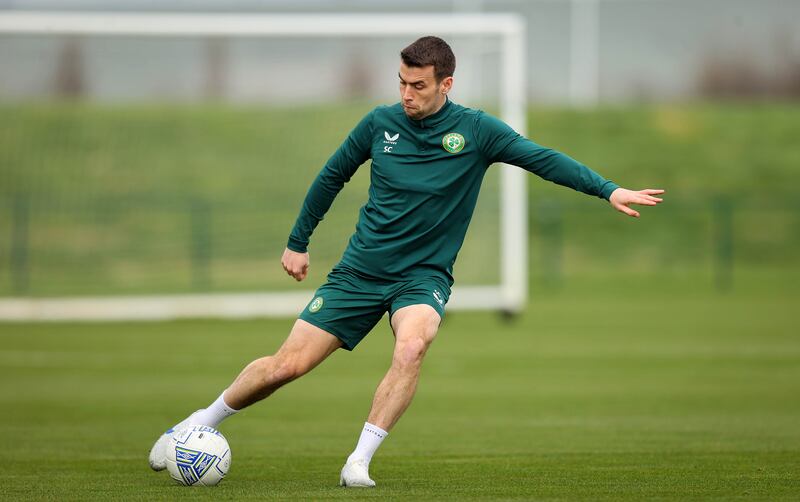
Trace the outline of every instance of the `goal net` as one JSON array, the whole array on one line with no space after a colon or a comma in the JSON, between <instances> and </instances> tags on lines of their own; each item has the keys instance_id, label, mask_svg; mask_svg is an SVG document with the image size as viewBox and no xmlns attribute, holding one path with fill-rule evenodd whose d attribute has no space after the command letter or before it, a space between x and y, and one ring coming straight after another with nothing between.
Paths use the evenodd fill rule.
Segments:
<instances>
[{"instance_id":1,"label":"goal net","mask_svg":"<svg viewBox=\"0 0 800 502\"><path fill-rule=\"evenodd\" d=\"M525 134L524 25L519 17L504 14L370 15L253 15L0 12L0 258L0 320L161 319L184 317L288 316L297 314L340 257L367 196L370 169L364 164L342 191L312 237L310 276L297 284L280 267L280 257L308 187L325 162L360 118L375 105L396 102L399 50L419 36L436 33L451 42L458 59L453 99L458 103L483 108L500 116L519 132ZM526 301L527 269L526 183L522 169L493 165L486 178L473 221L455 267L456 282L448 309L520 310Z\"/></svg>"}]
</instances>

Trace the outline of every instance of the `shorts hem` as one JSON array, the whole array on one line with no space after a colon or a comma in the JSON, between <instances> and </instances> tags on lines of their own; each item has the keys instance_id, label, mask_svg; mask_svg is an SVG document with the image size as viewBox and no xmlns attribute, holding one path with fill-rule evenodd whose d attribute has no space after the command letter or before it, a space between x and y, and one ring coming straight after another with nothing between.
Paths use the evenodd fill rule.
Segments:
<instances>
[{"instance_id":1,"label":"shorts hem","mask_svg":"<svg viewBox=\"0 0 800 502\"><path fill-rule=\"evenodd\" d=\"M302 314L297 317L314 326L327 332L334 336L341 341L345 350L352 351L358 343L352 344L342 335L337 330L333 329L325 323L322 322L316 319L308 318Z\"/></svg>"},{"instance_id":2,"label":"shorts hem","mask_svg":"<svg viewBox=\"0 0 800 502\"><path fill-rule=\"evenodd\" d=\"M427 305L434 309L440 317L440 322L444 321L445 315L445 309L443 305L438 307L431 302L420 301L418 300L414 301L401 302L392 305L392 307L389 312L390 321L394 314L400 309L408 306L417 305Z\"/></svg>"}]
</instances>

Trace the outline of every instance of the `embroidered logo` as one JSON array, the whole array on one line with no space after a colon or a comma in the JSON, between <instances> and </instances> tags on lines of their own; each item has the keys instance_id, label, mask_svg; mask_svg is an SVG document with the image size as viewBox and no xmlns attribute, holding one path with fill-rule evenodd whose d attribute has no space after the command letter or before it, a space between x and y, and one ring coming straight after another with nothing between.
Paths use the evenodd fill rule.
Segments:
<instances>
[{"instance_id":1,"label":"embroidered logo","mask_svg":"<svg viewBox=\"0 0 800 502\"><path fill-rule=\"evenodd\" d=\"M308 308L310 313L315 313L321 309L324 303L323 297L319 296L314 299L311 303Z\"/></svg>"},{"instance_id":2,"label":"embroidered logo","mask_svg":"<svg viewBox=\"0 0 800 502\"><path fill-rule=\"evenodd\" d=\"M388 131L385 131L384 134L385 135L385 139L384 143L386 143L395 144L396 142L399 138L399 133L396 134L392 136Z\"/></svg>"},{"instance_id":3,"label":"embroidered logo","mask_svg":"<svg viewBox=\"0 0 800 502\"><path fill-rule=\"evenodd\" d=\"M465 144L465 139L461 134L453 132L445 135L442 139L442 144L445 150L449 152L454 154L460 152L464 148Z\"/></svg>"},{"instance_id":4,"label":"embroidered logo","mask_svg":"<svg viewBox=\"0 0 800 502\"><path fill-rule=\"evenodd\" d=\"M433 292L433 296L436 301L441 305L443 306L444 304L444 300L441 294L438 290L434 290Z\"/></svg>"}]
</instances>

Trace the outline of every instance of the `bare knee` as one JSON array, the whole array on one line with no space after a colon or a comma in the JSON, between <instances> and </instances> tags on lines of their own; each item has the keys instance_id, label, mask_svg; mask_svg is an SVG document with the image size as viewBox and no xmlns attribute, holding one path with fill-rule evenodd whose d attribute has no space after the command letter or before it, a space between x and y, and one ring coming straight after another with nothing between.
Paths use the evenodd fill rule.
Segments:
<instances>
[{"instance_id":1,"label":"bare knee","mask_svg":"<svg viewBox=\"0 0 800 502\"><path fill-rule=\"evenodd\" d=\"M393 364L397 369L406 370L415 370L419 368L430 344L433 338L429 338L422 336L414 336L397 342L393 357Z\"/></svg>"},{"instance_id":2,"label":"bare knee","mask_svg":"<svg viewBox=\"0 0 800 502\"><path fill-rule=\"evenodd\" d=\"M393 319L392 327L395 331L396 342L393 357L393 366L398 369L418 370L429 347L437 334L440 318L438 314L431 307L423 306L413 306L398 310Z\"/></svg>"},{"instance_id":3,"label":"bare knee","mask_svg":"<svg viewBox=\"0 0 800 502\"><path fill-rule=\"evenodd\" d=\"M337 349L342 346L341 341L332 335L304 321L298 320L289 336L278 351L273 355L261 358L251 363L242 374L245 379L257 388L259 393L267 395L279 387L294 380L307 373Z\"/></svg>"},{"instance_id":4,"label":"bare knee","mask_svg":"<svg viewBox=\"0 0 800 502\"><path fill-rule=\"evenodd\" d=\"M285 384L302 376L305 372L298 363L294 360L286 358L280 358L276 357L276 364L274 368L274 379L281 384Z\"/></svg>"},{"instance_id":5,"label":"bare knee","mask_svg":"<svg viewBox=\"0 0 800 502\"><path fill-rule=\"evenodd\" d=\"M279 387L288 383L298 378L310 370L299 362L297 358L279 353L272 356L267 356L255 362L259 364L256 370L263 387Z\"/></svg>"}]
</instances>

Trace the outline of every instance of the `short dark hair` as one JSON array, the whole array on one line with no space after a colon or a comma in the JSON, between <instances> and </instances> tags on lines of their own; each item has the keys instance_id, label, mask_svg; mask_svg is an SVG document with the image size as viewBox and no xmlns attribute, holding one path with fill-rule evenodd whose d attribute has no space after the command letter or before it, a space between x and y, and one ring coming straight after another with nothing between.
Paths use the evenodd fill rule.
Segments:
<instances>
[{"instance_id":1,"label":"short dark hair","mask_svg":"<svg viewBox=\"0 0 800 502\"><path fill-rule=\"evenodd\" d=\"M400 54L402 60L407 66L414 67L422 67L433 65L435 78L438 82L447 77L453 76L455 70L456 62L455 56L450 47L444 40L435 36L426 36L418 39L402 50Z\"/></svg>"}]
</instances>

